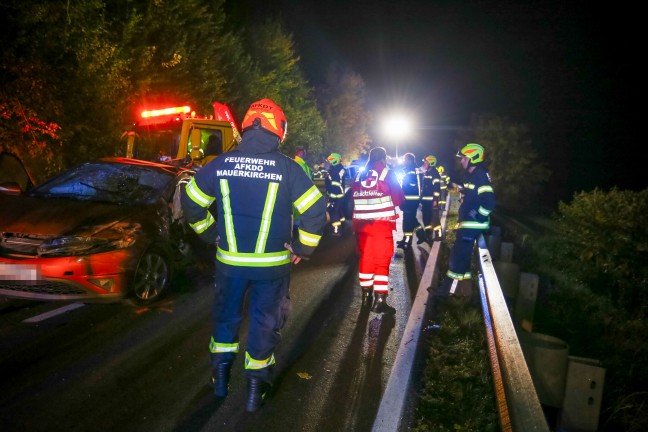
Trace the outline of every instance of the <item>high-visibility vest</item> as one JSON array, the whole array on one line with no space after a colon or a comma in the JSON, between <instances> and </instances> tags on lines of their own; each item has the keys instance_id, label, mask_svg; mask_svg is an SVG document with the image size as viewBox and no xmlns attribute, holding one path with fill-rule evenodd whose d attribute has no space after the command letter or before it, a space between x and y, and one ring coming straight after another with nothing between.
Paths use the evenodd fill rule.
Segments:
<instances>
[{"instance_id":1,"label":"high-visibility vest","mask_svg":"<svg viewBox=\"0 0 648 432\"><path fill-rule=\"evenodd\" d=\"M391 196L391 192L388 184L385 180L389 169L385 167L380 174L373 170L369 170L364 179L361 179L361 172L356 178L352 187L352 194L354 205L353 218L363 220L394 220L398 218L397 212Z\"/></svg>"}]
</instances>

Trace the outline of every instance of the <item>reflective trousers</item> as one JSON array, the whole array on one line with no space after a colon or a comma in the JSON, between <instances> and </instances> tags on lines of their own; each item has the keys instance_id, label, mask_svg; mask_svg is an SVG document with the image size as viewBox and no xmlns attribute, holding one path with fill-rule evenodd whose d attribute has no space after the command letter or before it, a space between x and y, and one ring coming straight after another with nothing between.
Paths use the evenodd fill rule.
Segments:
<instances>
[{"instance_id":1,"label":"reflective trousers","mask_svg":"<svg viewBox=\"0 0 648 432\"><path fill-rule=\"evenodd\" d=\"M405 236L411 236L422 227L417 218L417 212L419 204L419 201L409 200L404 202L401 206L403 213L403 221L402 226L403 232Z\"/></svg>"},{"instance_id":2,"label":"reflective trousers","mask_svg":"<svg viewBox=\"0 0 648 432\"><path fill-rule=\"evenodd\" d=\"M329 198L328 206L327 210L329 214L330 220L332 226L340 226L345 219L344 215L343 202L343 198Z\"/></svg>"},{"instance_id":3,"label":"reflective trousers","mask_svg":"<svg viewBox=\"0 0 648 432\"><path fill-rule=\"evenodd\" d=\"M359 280L361 288L366 289L373 288L374 293L378 293L389 294L389 269L392 257L394 253L394 242L392 230L393 223L388 221L375 221L372 223L363 225L361 230L356 231L356 235L358 250L360 256L359 265Z\"/></svg>"},{"instance_id":4,"label":"reflective trousers","mask_svg":"<svg viewBox=\"0 0 648 432\"><path fill-rule=\"evenodd\" d=\"M426 201L421 201L421 205L423 224L424 228L427 233L431 234L433 229L440 228L440 220L439 207L437 201Z\"/></svg>"},{"instance_id":5,"label":"reflective trousers","mask_svg":"<svg viewBox=\"0 0 648 432\"><path fill-rule=\"evenodd\" d=\"M472 278L471 267L472 256L476 238L484 231L476 229L471 229L461 228L456 231L456 239L450 254L448 271L442 289L442 294L445 295L451 293L453 282L464 280Z\"/></svg>"},{"instance_id":6,"label":"reflective trousers","mask_svg":"<svg viewBox=\"0 0 648 432\"><path fill-rule=\"evenodd\" d=\"M254 280L229 277L217 270L213 311L213 329L210 349L212 366L225 362L233 362L238 352L239 338L239 330L244 317L244 305L247 292L249 317L248 333L246 342L245 369L246 375L259 378L271 383L273 366L275 362L274 351L281 338L280 331L284 325L290 309L289 286L290 275L270 280Z\"/></svg>"}]
</instances>

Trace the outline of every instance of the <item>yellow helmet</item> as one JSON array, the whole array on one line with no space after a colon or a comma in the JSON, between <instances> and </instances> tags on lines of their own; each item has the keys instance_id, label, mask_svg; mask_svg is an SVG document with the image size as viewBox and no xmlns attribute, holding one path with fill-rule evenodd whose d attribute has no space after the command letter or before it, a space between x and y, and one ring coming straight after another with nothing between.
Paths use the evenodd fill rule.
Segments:
<instances>
[{"instance_id":1,"label":"yellow helmet","mask_svg":"<svg viewBox=\"0 0 648 432\"><path fill-rule=\"evenodd\" d=\"M484 161L484 149L481 145L474 143L469 143L464 146L456 155L458 157L467 157L470 161L471 164L476 164Z\"/></svg>"},{"instance_id":2,"label":"yellow helmet","mask_svg":"<svg viewBox=\"0 0 648 432\"><path fill-rule=\"evenodd\" d=\"M341 155L338 153L332 153L327 157L327 161L329 162L334 166L339 164L341 160Z\"/></svg>"},{"instance_id":3,"label":"yellow helmet","mask_svg":"<svg viewBox=\"0 0 648 432\"><path fill-rule=\"evenodd\" d=\"M434 156L432 155L428 155L423 158L423 161L425 161L429 163L429 165L433 167L436 166L437 160L438 159Z\"/></svg>"},{"instance_id":4,"label":"yellow helmet","mask_svg":"<svg viewBox=\"0 0 648 432\"><path fill-rule=\"evenodd\" d=\"M440 165L440 166L437 167L437 171L441 174L445 173L444 172L444 167Z\"/></svg>"}]
</instances>

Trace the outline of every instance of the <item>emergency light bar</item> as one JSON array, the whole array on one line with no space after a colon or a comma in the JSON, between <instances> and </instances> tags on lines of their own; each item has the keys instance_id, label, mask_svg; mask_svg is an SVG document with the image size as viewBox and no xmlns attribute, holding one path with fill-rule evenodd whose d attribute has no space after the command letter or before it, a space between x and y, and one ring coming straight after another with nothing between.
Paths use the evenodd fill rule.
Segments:
<instances>
[{"instance_id":1,"label":"emergency light bar","mask_svg":"<svg viewBox=\"0 0 648 432\"><path fill-rule=\"evenodd\" d=\"M149 118L162 116L178 114L185 113L189 113L192 109L188 106L184 106L180 107L174 107L157 110L148 111L144 111L140 114L142 118Z\"/></svg>"}]
</instances>

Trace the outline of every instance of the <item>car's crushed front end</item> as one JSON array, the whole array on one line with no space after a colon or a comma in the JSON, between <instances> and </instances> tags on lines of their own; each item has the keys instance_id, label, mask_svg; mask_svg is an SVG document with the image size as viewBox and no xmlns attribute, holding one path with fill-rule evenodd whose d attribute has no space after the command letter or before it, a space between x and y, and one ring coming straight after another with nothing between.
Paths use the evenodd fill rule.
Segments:
<instances>
[{"instance_id":1,"label":"car's crushed front end","mask_svg":"<svg viewBox=\"0 0 648 432\"><path fill-rule=\"evenodd\" d=\"M141 302L158 295L168 284L170 270L164 249L174 242L171 232L172 219L169 200L174 190L177 169L163 168L142 162L132 163L120 161L87 163L68 171L25 194L15 195L0 194L0 206L3 210L0 220L0 296L37 300L78 300L88 302L110 302L125 298L134 292Z\"/></svg>"}]
</instances>

